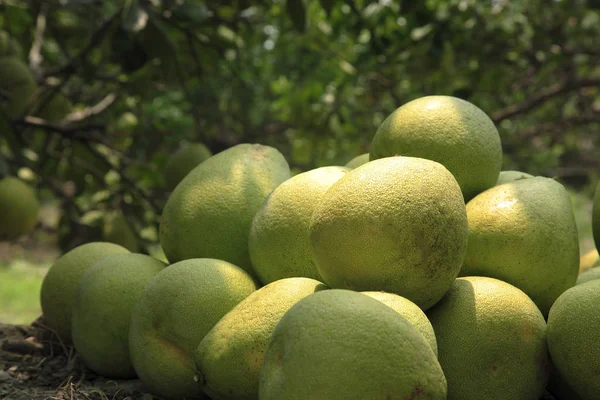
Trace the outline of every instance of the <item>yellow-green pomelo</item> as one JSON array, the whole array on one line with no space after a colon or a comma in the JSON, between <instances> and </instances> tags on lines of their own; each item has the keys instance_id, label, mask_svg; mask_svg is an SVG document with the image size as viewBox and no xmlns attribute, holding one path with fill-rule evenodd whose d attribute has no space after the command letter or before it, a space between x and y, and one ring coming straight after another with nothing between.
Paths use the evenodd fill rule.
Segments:
<instances>
[{"instance_id":1,"label":"yellow-green pomelo","mask_svg":"<svg viewBox=\"0 0 600 400\"><path fill-rule=\"evenodd\" d=\"M262 283L266 284L280 279L292 277L305 277L322 280L315 266L311 255L309 225L314 210L327 190L350 170L346 168L332 166L319 168L296 175L283 183L274 190L265 201L254 217L251 226L248 245L250 257L254 270Z\"/></svg>"},{"instance_id":2,"label":"yellow-green pomelo","mask_svg":"<svg viewBox=\"0 0 600 400\"><path fill-rule=\"evenodd\" d=\"M500 136L492 120L478 107L464 100L449 96L425 96L404 104L387 117L378 129L371 144L370 160L397 155L417 157L434 160L444 165L455 177L461 188L465 199L467 200L496 184L502 164L502 152Z\"/></svg>"},{"instance_id":3,"label":"yellow-green pomelo","mask_svg":"<svg viewBox=\"0 0 600 400\"><path fill-rule=\"evenodd\" d=\"M23 54L21 45L7 32L3 30L0 30L0 58L11 57L22 58Z\"/></svg>"},{"instance_id":4,"label":"yellow-green pomelo","mask_svg":"<svg viewBox=\"0 0 600 400\"><path fill-rule=\"evenodd\" d=\"M26 64L16 57L0 58L0 90L4 91L7 95L9 99L0 101L0 107L9 117L14 118L20 117L25 111L30 102L31 98L37 87L34 77Z\"/></svg>"},{"instance_id":5,"label":"yellow-green pomelo","mask_svg":"<svg viewBox=\"0 0 600 400\"><path fill-rule=\"evenodd\" d=\"M169 190L173 190L187 175L192 170L207 159L212 156L212 152L203 143L191 143L181 148L170 156L165 167L164 174L164 178L166 186Z\"/></svg>"},{"instance_id":6,"label":"yellow-green pomelo","mask_svg":"<svg viewBox=\"0 0 600 400\"><path fill-rule=\"evenodd\" d=\"M276 327L266 351L259 386L259 400L331 400L400 399L445 400L447 387L443 372L433 351L423 336L402 316L381 302L360 293L346 290L332 289L311 294L298 302L285 314Z\"/></svg>"},{"instance_id":7,"label":"yellow-green pomelo","mask_svg":"<svg viewBox=\"0 0 600 400\"><path fill-rule=\"evenodd\" d=\"M467 205L467 212L469 224L469 234L466 258L461 271L461 276L487 276L503 280L518 287L531 297L545 316L557 297L566 290L574 285L578 275L579 257L578 233L568 193L562 185L552 179L541 177L534 177L505 184L492 188L472 199Z\"/></svg>"},{"instance_id":8,"label":"yellow-green pomelo","mask_svg":"<svg viewBox=\"0 0 600 400\"><path fill-rule=\"evenodd\" d=\"M510 171L501 171L499 174L498 179L496 185L500 185L506 183L512 182L518 180L530 178L534 177L533 176L524 172L516 171L508 170Z\"/></svg>"},{"instance_id":9,"label":"yellow-green pomelo","mask_svg":"<svg viewBox=\"0 0 600 400\"><path fill-rule=\"evenodd\" d=\"M521 290L503 281L485 277L464 277L456 280L449 291L427 314L436 334L439 360L448 382L448 400L538 400L544 391L548 377L548 357L546 343L546 324L543 316L533 301Z\"/></svg>"},{"instance_id":10,"label":"yellow-green pomelo","mask_svg":"<svg viewBox=\"0 0 600 400\"><path fill-rule=\"evenodd\" d=\"M203 339L196 351L195 356L199 382L202 384L204 392L213 400L258 400L259 377L266 348L276 325L287 311L301 299L320 290L328 289L326 285L316 280L307 278L287 278L270 283L251 294L220 320Z\"/></svg>"},{"instance_id":11,"label":"yellow-green pomelo","mask_svg":"<svg viewBox=\"0 0 600 400\"><path fill-rule=\"evenodd\" d=\"M129 253L127 249L115 244L103 242L90 242L77 247L64 254L52 265L43 281L41 291L41 307L46 325L53 329L64 342L71 342L72 338L71 332L72 316L72 311L79 281L84 272L91 266L105 257L116 254Z\"/></svg>"},{"instance_id":12,"label":"yellow-green pomelo","mask_svg":"<svg viewBox=\"0 0 600 400\"><path fill-rule=\"evenodd\" d=\"M358 167L368 162L369 162L369 153L365 153L355 157L346 164L345 167L348 168L353 169Z\"/></svg>"},{"instance_id":13,"label":"yellow-green pomelo","mask_svg":"<svg viewBox=\"0 0 600 400\"><path fill-rule=\"evenodd\" d=\"M132 252L138 252L140 248L137 238L122 212L114 212L105 216L103 230L103 238L105 241L118 244L126 248Z\"/></svg>"},{"instance_id":14,"label":"yellow-green pomelo","mask_svg":"<svg viewBox=\"0 0 600 400\"><path fill-rule=\"evenodd\" d=\"M129 253L107 256L94 264L83 273L77 287L72 317L72 331L73 343L81 358L88 367L100 375L110 378L132 378L136 376L134 368L130 361L128 336L132 310L147 284L167 265L147 255Z\"/></svg>"},{"instance_id":15,"label":"yellow-green pomelo","mask_svg":"<svg viewBox=\"0 0 600 400\"><path fill-rule=\"evenodd\" d=\"M600 265L600 256L597 250L593 249L588 252L581 257L579 267L579 274L581 274L589 269L594 268Z\"/></svg>"},{"instance_id":16,"label":"yellow-green pomelo","mask_svg":"<svg viewBox=\"0 0 600 400\"><path fill-rule=\"evenodd\" d=\"M35 193L31 187L20 179L10 176L0 179L0 241L10 240L14 240L27 233L33 229L38 220L40 205Z\"/></svg>"},{"instance_id":17,"label":"yellow-green pomelo","mask_svg":"<svg viewBox=\"0 0 600 400\"><path fill-rule=\"evenodd\" d=\"M363 291L384 291L398 294L412 301L424 310L436 303L449 288L457 275L464 258L467 242L467 220L464 202L460 189L454 177L445 167L435 161L409 157L390 157L369 162L349 172L328 189L311 218L310 235L312 252L319 273L330 287Z\"/></svg>"},{"instance_id":18,"label":"yellow-green pomelo","mask_svg":"<svg viewBox=\"0 0 600 400\"><path fill-rule=\"evenodd\" d=\"M248 273L233 264L220 260L204 258L185 260L171 265L156 275L154 279L147 285L132 312L129 336L129 349L132 363L138 376L154 395L170 399L197 399L204 398L201 385L195 381L194 352L204 337L220 319L257 288L255 283Z\"/></svg>"},{"instance_id":19,"label":"yellow-green pomelo","mask_svg":"<svg viewBox=\"0 0 600 400\"><path fill-rule=\"evenodd\" d=\"M376 291L370 292L362 292L362 293L381 302L400 314L419 331L428 342L437 357L437 344L434 330L425 313L415 304L409 300L401 296L391 293Z\"/></svg>"},{"instance_id":20,"label":"yellow-green pomelo","mask_svg":"<svg viewBox=\"0 0 600 400\"><path fill-rule=\"evenodd\" d=\"M593 200L592 219L592 225L593 235L597 250L600 249L600 183L598 183Z\"/></svg>"},{"instance_id":21,"label":"yellow-green pomelo","mask_svg":"<svg viewBox=\"0 0 600 400\"><path fill-rule=\"evenodd\" d=\"M582 284L592 280L600 279L600 268L596 267L587 270L581 273L578 277L576 283L576 285Z\"/></svg>"},{"instance_id":22,"label":"yellow-green pomelo","mask_svg":"<svg viewBox=\"0 0 600 400\"><path fill-rule=\"evenodd\" d=\"M596 400L600 398L600 348L598 344L598 333L600 329L600 280L592 280L569 289L560 296L553 305L548 316L548 329L547 336L548 346L553 363L561 375L576 392L585 400Z\"/></svg>"},{"instance_id":23,"label":"yellow-green pomelo","mask_svg":"<svg viewBox=\"0 0 600 400\"><path fill-rule=\"evenodd\" d=\"M160 242L169 261L174 263L185 259L208 257L228 261L248 271L252 271L248 248L248 238L252 219L266 198L277 186L290 177L289 166L281 153L272 147L255 144L240 144L211 157L190 172L171 194L164 208L160 228Z\"/></svg>"}]
</instances>

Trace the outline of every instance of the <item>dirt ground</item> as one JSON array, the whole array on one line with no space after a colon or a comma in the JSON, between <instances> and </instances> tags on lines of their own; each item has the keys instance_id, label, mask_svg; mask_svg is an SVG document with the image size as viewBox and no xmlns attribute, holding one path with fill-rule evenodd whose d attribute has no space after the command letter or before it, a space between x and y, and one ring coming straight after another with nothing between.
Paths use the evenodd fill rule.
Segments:
<instances>
[{"instance_id":1,"label":"dirt ground","mask_svg":"<svg viewBox=\"0 0 600 400\"><path fill-rule=\"evenodd\" d=\"M111 380L98 376L82 365L73 347L62 345L51 331L45 328L42 320L38 320L30 326L0 324L0 399L7 400L127 400L139 399L148 400L157 398L145 392L140 380Z\"/></svg>"}]
</instances>

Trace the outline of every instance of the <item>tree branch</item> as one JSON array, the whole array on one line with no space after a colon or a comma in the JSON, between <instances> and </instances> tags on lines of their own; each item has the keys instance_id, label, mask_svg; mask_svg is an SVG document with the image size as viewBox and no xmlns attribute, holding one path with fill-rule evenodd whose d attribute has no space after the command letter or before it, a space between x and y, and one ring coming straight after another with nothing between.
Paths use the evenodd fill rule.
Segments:
<instances>
[{"instance_id":1,"label":"tree branch","mask_svg":"<svg viewBox=\"0 0 600 400\"><path fill-rule=\"evenodd\" d=\"M29 66L33 71L38 72L40 65L42 61L41 49L43 41L46 28L46 16L48 9L47 4L42 3L36 20L36 26L34 34L34 38L29 54Z\"/></svg>"},{"instance_id":2,"label":"tree branch","mask_svg":"<svg viewBox=\"0 0 600 400\"><path fill-rule=\"evenodd\" d=\"M61 75L74 73L84 62L91 51L102 42L115 20L120 17L123 9L121 8L112 16L103 22L97 31L92 36L89 42L84 49L71 59L65 64L53 70L46 71L45 76Z\"/></svg>"},{"instance_id":3,"label":"tree branch","mask_svg":"<svg viewBox=\"0 0 600 400\"><path fill-rule=\"evenodd\" d=\"M567 80L550 86L540 92L539 94L528 99L519 104L515 104L507 107L492 114L492 121L496 124L498 124L504 120L520 114L524 114L540 106L552 98L565 93L580 89L581 88L600 85L600 77L589 77L576 80Z\"/></svg>"},{"instance_id":4,"label":"tree branch","mask_svg":"<svg viewBox=\"0 0 600 400\"><path fill-rule=\"evenodd\" d=\"M65 120L69 122L78 122L96 115L100 114L116 101L117 97L116 93L110 93L101 100L101 101L94 105L78 111L74 111L65 117Z\"/></svg>"}]
</instances>

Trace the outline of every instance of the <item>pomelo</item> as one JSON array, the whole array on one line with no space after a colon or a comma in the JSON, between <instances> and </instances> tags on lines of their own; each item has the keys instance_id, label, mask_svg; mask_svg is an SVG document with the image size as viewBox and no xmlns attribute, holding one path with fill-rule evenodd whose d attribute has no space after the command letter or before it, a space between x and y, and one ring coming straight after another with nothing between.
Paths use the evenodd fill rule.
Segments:
<instances>
[{"instance_id":1,"label":"pomelo","mask_svg":"<svg viewBox=\"0 0 600 400\"><path fill-rule=\"evenodd\" d=\"M385 119L378 129L371 144L370 160L397 155L425 158L441 163L454 175L460 186L466 201L496 184L502 164L502 151L500 137L494 123L481 109L467 101L452 96L425 96L409 102L400 107Z\"/></svg>"},{"instance_id":2,"label":"pomelo","mask_svg":"<svg viewBox=\"0 0 600 400\"><path fill-rule=\"evenodd\" d=\"M164 178L166 186L169 190L173 190L185 177L192 170L207 159L212 156L212 152L203 143L190 143L182 147L170 156L165 167L164 174Z\"/></svg>"},{"instance_id":3,"label":"pomelo","mask_svg":"<svg viewBox=\"0 0 600 400\"><path fill-rule=\"evenodd\" d=\"M267 348L259 384L259 400L339 400L400 399L445 400L447 392L445 377L433 351L423 336L402 316L384 304L368 296L353 291L332 289L314 293L297 302L283 317L277 325Z\"/></svg>"},{"instance_id":4,"label":"pomelo","mask_svg":"<svg viewBox=\"0 0 600 400\"><path fill-rule=\"evenodd\" d=\"M49 269L43 281L41 291L41 307L46 325L55 331L63 342L71 343L72 338L71 334L72 312L79 281L84 272L96 262L110 255L128 253L130 252L123 247L115 244L103 242L90 242L77 247L62 255Z\"/></svg>"},{"instance_id":5,"label":"pomelo","mask_svg":"<svg viewBox=\"0 0 600 400\"><path fill-rule=\"evenodd\" d=\"M503 280L521 289L533 299L545 316L552 304L560 294L574 285L577 278L579 265L579 245L577 229L569 195L561 184L550 178L534 177L497 186L477 196L466 205L469 224L469 234L466 257L460 273L461 276L487 276Z\"/></svg>"},{"instance_id":6,"label":"pomelo","mask_svg":"<svg viewBox=\"0 0 600 400\"><path fill-rule=\"evenodd\" d=\"M40 203L33 189L28 184L17 178L10 175L0 179L0 241L14 240L31 231L35 226L39 217Z\"/></svg>"},{"instance_id":7,"label":"pomelo","mask_svg":"<svg viewBox=\"0 0 600 400\"><path fill-rule=\"evenodd\" d=\"M600 398L600 349L597 344L600 327L600 280L592 280L569 289L560 296L552 306L548 318L548 329L547 338L549 351L553 362L560 374L573 389L585 400L594 400Z\"/></svg>"},{"instance_id":8,"label":"pomelo","mask_svg":"<svg viewBox=\"0 0 600 400\"><path fill-rule=\"evenodd\" d=\"M320 280L322 279L315 266L311 252L309 224L314 210L325 193L329 188L350 170L346 168L333 166L319 168L296 175L284 182L273 191L265 201L254 217L251 226L248 245L253 268L261 282L265 284L284 278L295 277L305 277Z\"/></svg>"},{"instance_id":9,"label":"pomelo","mask_svg":"<svg viewBox=\"0 0 600 400\"><path fill-rule=\"evenodd\" d=\"M256 289L256 285L250 275L240 268L225 261L205 258L185 260L171 265L158 273L147 286L133 309L129 333L129 349L132 363L138 376L154 395L170 399L191 399L204 398L201 385L194 380L195 373L194 352L204 337L220 319Z\"/></svg>"},{"instance_id":10,"label":"pomelo","mask_svg":"<svg viewBox=\"0 0 600 400\"><path fill-rule=\"evenodd\" d=\"M467 241L467 221L464 201L458 185L451 173L443 166L435 161L409 157L389 157L372 161L349 172L329 188L313 213L310 225L310 237L313 256L319 273L330 287L363 291L384 291L398 294L412 301L424 310L436 303L451 286L459 271L464 258Z\"/></svg>"},{"instance_id":11,"label":"pomelo","mask_svg":"<svg viewBox=\"0 0 600 400\"><path fill-rule=\"evenodd\" d=\"M418 330L428 342L437 357L437 344L434 330L425 313L415 304L409 300L401 296L391 293L376 291L370 292L362 292L362 293L381 302L400 314L402 316Z\"/></svg>"},{"instance_id":12,"label":"pomelo","mask_svg":"<svg viewBox=\"0 0 600 400\"><path fill-rule=\"evenodd\" d=\"M345 167L352 169L356 168L368 162L369 162L369 153L365 153L355 157L346 164Z\"/></svg>"},{"instance_id":13,"label":"pomelo","mask_svg":"<svg viewBox=\"0 0 600 400\"><path fill-rule=\"evenodd\" d=\"M251 294L228 313L209 331L196 350L195 359L198 371L197 375L205 393L213 400L258 400L259 377L265 351L276 325L287 311L301 299L320 290L328 289L326 285L313 279L305 278L287 278L270 283Z\"/></svg>"},{"instance_id":14,"label":"pomelo","mask_svg":"<svg viewBox=\"0 0 600 400\"><path fill-rule=\"evenodd\" d=\"M466 277L457 279L450 290L427 314L435 331L438 345L438 357L448 382L448 400L539 400L548 380L549 364L546 345L546 325L543 316L532 300L518 288L496 279L484 277Z\"/></svg>"},{"instance_id":15,"label":"pomelo","mask_svg":"<svg viewBox=\"0 0 600 400\"><path fill-rule=\"evenodd\" d=\"M252 219L268 195L280 184L290 177L289 166L281 153L272 147L255 144L240 144L209 158L189 173L171 194L164 208L160 228L160 242L169 261L175 262L191 258L213 258L225 260L253 273L248 250L248 238Z\"/></svg>"},{"instance_id":16,"label":"pomelo","mask_svg":"<svg viewBox=\"0 0 600 400\"><path fill-rule=\"evenodd\" d=\"M523 172L510 170L508 171L501 171L499 174L498 181L497 179L496 185L500 185L506 183L512 182L518 180L530 178L534 177L533 176Z\"/></svg>"},{"instance_id":17,"label":"pomelo","mask_svg":"<svg viewBox=\"0 0 600 400\"><path fill-rule=\"evenodd\" d=\"M109 255L95 263L84 272L78 284L72 315L72 331L73 343L80 357L91 370L107 378L133 378L137 375L130 361L128 335L132 309L148 283L167 265L147 255L129 253Z\"/></svg>"}]
</instances>

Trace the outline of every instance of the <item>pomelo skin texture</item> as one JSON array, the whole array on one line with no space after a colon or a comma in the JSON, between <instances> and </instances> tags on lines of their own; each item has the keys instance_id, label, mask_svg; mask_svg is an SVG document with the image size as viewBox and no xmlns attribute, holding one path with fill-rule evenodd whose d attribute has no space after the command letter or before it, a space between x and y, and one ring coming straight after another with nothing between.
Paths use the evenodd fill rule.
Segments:
<instances>
[{"instance_id":1,"label":"pomelo skin texture","mask_svg":"<svg viewBox=\"0 0 600 400\"><path fill-rule=\"evenodd\" d=\"M426 158L441 163L454 175L460 186L466 200L496 184L502 164L502 151L500 137L496 128L490 118L478 107L466 101L450 96L425 96L407 103L397 109L385 119L378 129L371 144L370 160L397 155Z\"/></svg>"},{"instance_id":2,"label":"pomelo skin texture","mask_svg":"<svg viewBox=\"0 0 600 400\"><path fill-rule=\"evenodd\" d=\"M583 272L579 275L577 279L576 284L577 285L588 282L592 280L600 279L600 268L596 267L594 267Z\"/></svg>"},{"instance_id":3,"label":"pomelo skin texture","mask_svg":"<svg viewBox=\"0 0 600 400\"><path fill-rule=\"evenodd\" d=\"M592 220L592 225L593 235L595 243L597 249L600 249L600 182L596 188L595 194L593 199Z\"/></svg>"},{"instance_id":4,"label":"pomelo skin texture","mask_svg":"<svg viewBox=\"0 0 600 400\"><path fill-rule=\"evenodd\" d=\"M331 289L311 294L298 302L285 314L277 326L268 345L260 377L259 400L322 400L409 399L446 400L447 384L441 366L427 341L405 318L384 304L368 296L348 290Z\"/></svg>"},{"instance_id":5,"label":"pomelo skin texture","mask_svg":"<svg viewBox=\"0 0 600 400\"><path fill-rule=\"evenodd\" d=\"M41 306L44 318L45 324L56 332L62 341L68 343L72 342L71 330L73 305L76 297L78 283L84 272L96 262L110 255L128 253L130 252L123 247L112 243L102 242L91 242L77 247L61 256L49 269L43 281L41 289Z\"/></svg>"},{"instance_id":6,"label":"pomelo skin texture","mask_svg":"<svg viewBox=\"0 0 600 400\"><path fill-rule=\"evenodd\" d=\"M563 186L552 179L541 177L534 177L505 184L492 188L472 199L466 206L469 224L469 234L466 258L460 273L461 276L489 276L508 282L524 291L538 306L546 316L551 306L558 296L576 283L579 267L579 247L578 234L569 195Z\"/></svg>"},{"instance_id":7,"label":"pomelo skin texture","mask_svg":"<svg viewBox=\"0 0 600 400\"><path fill-rule=\"evenodd\" d=\"M179 182L181 182L190 171L207 159L212 156L211 152L203 143L192 143L176 151L169 159L165 167L164 173L164 177L166 185L169 190L173 190Z\"/></svg>"},{"instance_id":8,"label":"pomelo skin texture","mask_svg":"<svg viewBox=\"0 0 600 400\"><path fill-rule=\"evenodd\" d=\"M600 280L594 280L576 286L563 293L552 306L548 318L548 330L547 337L549 350L553 363L567 383L585 400L596 400L600 398L600 347L598 347L598 333L600 329Z\"/></svg>"},{"instance_id":9,"label":"pomelo skin texture","mask_svg":"<svg viewBox=\"0 0 600 400\"><path fill-rule=\"evenodd\" d=\"M125 253L108 256L97 262L84 272L79 282L72 315L72 329L73 343L80 357L88 367L100 375L110 378L134 378L136 374L129 358L128 335L132 309L147 284L167 265L149 256L140 254Z\"/></svg>"},{"instance_id":10,"label":"pomelo skin texture","mask_svg":"<svg viewBox=\"0 0 600 400\"><path fill-rule=\"evenodd\" d=\"M201 386L195 380L194 352L204 337L220 319L246 297L256 290L256 285L248 273L236 266L225 261L213 259L189 259L171 265L159 273L147 286L133 309L129 334L129 348L132 363L138 376L154 395L170 399L205 399Z\"/></svg>"},{"instance_id":11,"label":"pomelo skin texture","mask_svg":"<svg viewBox=\"0 0 600 400\"><path fill-rule=\"evenodd\" d=\"M427 314L436 333L439 360L448 382L448 400L538 400L543 393L548 379L549 365L546 343L546 325L542 314L530 298L518 288L496 279L484 277L467 277L457 279L449 291Z\"/></svg>"},{"instance_id":12,"label":"pomelo skin texture","mask_svg":"<svg viewBox=\"0 0 600 400\"><path fill-rule=\"evenodd\" d=\"M299 174L289 179L276 188L265 201L253 219L249 237L249 250L253 268L261 282L265 284L281 279L291 277L305 277L322 280L314 264L311 253L309 225L314 210L325 193L329 188L350 170L346 168L332 166L319 168Z\"/></svg>"},{"instance_id":13,"label":"pomelo skin texture","mask_svg":"<svg viewBox=\"0 0 600 400\"><path fill-rule=\"evenodd\" d=\"M365 153L355 157L346 164L345 167L352 169L356 168L368 162L369 162L369 153Z\"/></svg>"},{"instance_id":14,"label":"pomelo skin texture","mask_svg":"<svg viewBox=\"0 0 600 400\"><path fill-rule=\"evenodd\" d=\"M21 180L15 177L9 176L0 179L0 241L9 240L14 240L31 231L35 226L38 220L40 205L35 193L31 187Z\"/></svg>"},{"instance_id":15,"label":"pomelo skin texture","mask_svg":"<svg viewBox=\"0 0 600 400\"><path fill-rule=\"evenodd\" d=\"M203 339L195 353L196 364L198 371L198 381L202 384L204 392L214 400L258 400L259 377L265 351L274 329L281 318L291 307L301 299L320 290L329 289L322 283L310 278L287 278L270 283L251 294L220 320Z\"/></svg>"},{"instance_id":16,"label":"pomelo skin texture","mask_svg":"<svg viewBox=\"0 0 600 400\"><path fill-rule=\"evenodd\" d=\"M398 294L410 300L425 310L437 302L451 286L459 271L464 258L467 241L467 221L464 201L457 182L447 169L437 162L416 158L398 156L372 161L349 172L328 190L317 207L312 217L310 227L311 248L317 268L328 287L361 291L384 291Z\"/></svg>"},{"instance_id":17,"label":"pomelo skin texture","mask_svg":"<svg viewBox=\"0 0 600 400\"><path fill-rule=\"evenodd\" d=\"M252 219L268 195L280 184L290 177L289 166L281 153L272 147L255 144L240 144L209 158L186 176L171 194L164 208L160 228L160 241L166 256L171 263L191 258L215 258L230 262L252 273L252 269L248 249L248 238Z\"/></svg>"},{"instance_id":18,"label":"pomelo skin texture","mask_svg":"<svg viewBox=\"0 0 600 400\"><path fill-rule=\"evenodd\" d=\"M0 59L0 75L2 78L0 81L0 89L4 91L9 96L9 100L4 100L0 101L0 108L11 118L18 118L25 112L37 87L35 79L27 64L15 57L5 57Z\"/></svg>"},{"instance_id":19,"label":"pomelo skin texture","mask_svg":"<svg viewBox=\"0 0 600 400\"><path fill-rule=\"evenodd\" d=\"M511 171L501 171L498 178L496 185L500 185L506 183L512 182L518 180L530 178L534 177L533 176L529 174L522 172L509 170Z\"/></svg>"},{"instance_id":20,"label":"pomelo skin texture","mask_svg":"<svg viewBox=\"0 0 600 400\"><path fill-rule=\"evenodd\" d=\"M428 342L437 357L437 344L434 330L425 313L415 304L409 300L401 296L391 293L371 291L373 292L360 292L381 302L400 314L419 331Z\"/></svg>"}]
</instances>

